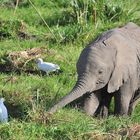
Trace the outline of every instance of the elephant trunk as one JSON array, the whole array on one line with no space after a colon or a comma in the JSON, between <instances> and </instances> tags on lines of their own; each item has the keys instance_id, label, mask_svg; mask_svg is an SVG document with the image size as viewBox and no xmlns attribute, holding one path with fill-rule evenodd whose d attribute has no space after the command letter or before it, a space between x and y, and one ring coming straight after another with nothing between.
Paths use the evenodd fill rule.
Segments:
<instances>
[{"instance_id":1,"label":"elephant trunk","mask_svg":"<svg viewBox=\"0 0 140 140\"><path fill-rule=\"evenodd\" d=\"M63 107L71 102L85 94L85 93L90 92L90 88L89 87L86 83L87 82L83 82L79 80L76 84L71 92L60 100L60 101L51 108L50 108L49 112L52 113L56 112L58 109Z\"/></svg>"}]
</instances>

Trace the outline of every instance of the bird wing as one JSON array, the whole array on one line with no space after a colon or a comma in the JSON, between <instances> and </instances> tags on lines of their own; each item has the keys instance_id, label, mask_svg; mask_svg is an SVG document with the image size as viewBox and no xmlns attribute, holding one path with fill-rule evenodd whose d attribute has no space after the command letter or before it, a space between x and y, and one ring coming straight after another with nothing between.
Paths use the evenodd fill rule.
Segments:
<instances>
[{"instance_id":1,"label":"bird wing","mask_svg":"<svg viewBox=\"0 0 140 140\"><path fill-rule=\"evenodd\" d=\"M1 105L2 110L3 118L6 119L8 118L8 114L7 109L4 104L2 107Z\"/></svg>"},{"instance_id":2,"label":"bird wing","mask_svg":"<svg viewBox=\"0 0 140 140\"><path fill-rule=\"evenodd\" d=\"M38 68L43 71L47 72L56 71L54 70L59 69L61 68L57 65L52 63L46 62L42 62L44 63L38 64Z\"/></svg>"},{"instance_id":3,"label":"bird wing","mask_svg":"<svg viewBox=\"0 0 140 140\"><path fill-rule=\"evenodd\" d=\"M49 66L50 66L50 68L56 69L60 69L60 67L56 64L51 63L47 62L43 62L46 64Z\"/></svg>"},{"instance_id":4,"label":"bird wing","mask_svg":"<svg viewBox=\"0 0 140 140\"><path fill-rule=\"evenodd\" d=\"M45 70L46 69L49 71L53 71L60 68L59 67L59 66L55 64L47 62L45 62L42 64L42 68L43 66Z\"/></svg>"},{"instance_id":5,"label":"bird wing","mask_svg":"<svg viewBox=\"0 0 140 140\"><path fill-rule=\"evenodd\" d=\"M0 114L0 121L3 122L7 122L8 120L8 114L7 109L4 104L0 106L1 113Z\"/></svg>"},{"instance_id":6,"label":"bird wing","mask_svg":"<svg viewBox=\"0 0 140 140\"><path fill-rule=\"evenodd\" d=\"M2 109L0 107L0 115L2 113Z\"/></svg>"}]
</instances>

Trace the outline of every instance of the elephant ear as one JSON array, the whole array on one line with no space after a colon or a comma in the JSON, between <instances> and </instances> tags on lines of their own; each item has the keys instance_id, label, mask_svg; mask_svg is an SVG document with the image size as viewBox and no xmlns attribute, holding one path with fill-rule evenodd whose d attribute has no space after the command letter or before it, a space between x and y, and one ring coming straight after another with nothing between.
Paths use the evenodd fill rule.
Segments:
<instances>
[{"instance_id":1,"label":"elephant ear","mask_svg":"<svg viewBox=\"0 0 140 140\"><path fill-rule=\"evenodd\" d=\"M103 42L107 45L105 46L113 47L115 51L116 49L116 54L114 64L114 69L110 78L108 85L108 89L107 89L109 93L111 93L118 90L123 84L124 83L130 78L134 79L133 78L136 74L136 68L137 61L136 48L134 44L132 46L132 42L124 36L118 33L114 33L107 39Z\"/></svg>"}]
</instances>

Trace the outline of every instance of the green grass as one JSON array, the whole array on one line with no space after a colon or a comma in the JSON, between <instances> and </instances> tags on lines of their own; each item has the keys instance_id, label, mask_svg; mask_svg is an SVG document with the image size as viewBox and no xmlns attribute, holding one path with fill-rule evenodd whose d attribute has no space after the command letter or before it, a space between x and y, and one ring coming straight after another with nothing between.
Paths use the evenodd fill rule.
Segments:
<instances>
[{"instance_id":1,"label":"green grass","mask_svg":"<svg viewBox=\"0 0 140 140\"><path fill-rule=\"evenodd\" d=\"M51 116L46 116L46 111L56 102L70 91L75 83L77 77L75 65L82 49L94 38L103 32L109 29L126 24L127 22L132 21L140 25L140 2L132 0L112 0L111 2L107 0L94 1L90 0L85 1L83 0L55 0L57 1L49 0L42 1L40 0L32 0L34 4L45 20L56 38L56 40L35 10L31 5L28 0L24 0L20 2L16 10L13 2L17 0L0 0L0 64L4 64L7 59L6 56L9 52L22 51L28 49L41 47L45 48L45 52L42 56L44 60L59 64L63 71L61 74L57 75L44 76L39 73L35 74L29 73L23 71L19 74L14 71L7 73L3 71L0 72L0 97L4 97L7 101L5 103L9 112L9 124L0 124L0 139L4 140L6 139L11 140L15 139L26 140L28 139L33 140L65 140L98 139L103 139L111 137L118 140L120 137L126 140L128 136L125 133L122 137L119 133L120 129L125 128L140 122L140 114L139 110L140 106L137 107L131 117L117 117L111 116L106 119L93 118L87 115L81 110L79 110L68 107L61 109L58 112ZM31 67L32 69L37 70L35 63L32 60L27 67ZM18 36L21 32L25 33L25 37Z\"/></svg>"}]
</instances>

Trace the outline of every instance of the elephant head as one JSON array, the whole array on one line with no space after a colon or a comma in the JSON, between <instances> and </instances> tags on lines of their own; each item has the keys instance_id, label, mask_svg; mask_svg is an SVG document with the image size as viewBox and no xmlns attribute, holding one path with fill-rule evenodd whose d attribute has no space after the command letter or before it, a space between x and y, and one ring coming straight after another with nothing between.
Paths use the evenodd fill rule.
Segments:
<instances>
[{"instance_id":1,"label":"elephant head","mask_svg":"<svg viewBox=\"0 0 140 140\"><path fill-rule=\"evenodd\" d=\"M84 49L81 54L77 63L77 68L78 78L76 83L74 87L71 92L67 95L59 102L50 109L49 112L53 113L54 112L59 108L63 107L64 106L69 103L85 94L90 92L95 91L102 88L107 84L109 80L111 75L114 68L115 54L116 52L112 47L109 52L106 46L102 43L98 43L93 46L90 46Z\"/></svg>"},{"instance_id":2,"label":"elephant head","mask_svg":"<svg viewBox=\"0 0 140 140\"><path fill-rule=\"evenodd\" d=\"M71 102L78 98L87 93L96 91L106 86L107 86L107 92L110 93L114 92L120 88L123 84L125 82L129 79L135 79L133 80L132 81L132 88L134 88L135 90L136 84L135 80L136 74L136 68L137 62L136 47L133 45L131 46L132 43L123 35L121 30L120 32L118 27L117 29L111 30L103 34L93 42L88 45L82 52L77 63L77 68L78 78L76 83L72 91L63 98L49 110L50 114L58 110L57 109L61 108Z\"/></svg>"}]
</instances>

